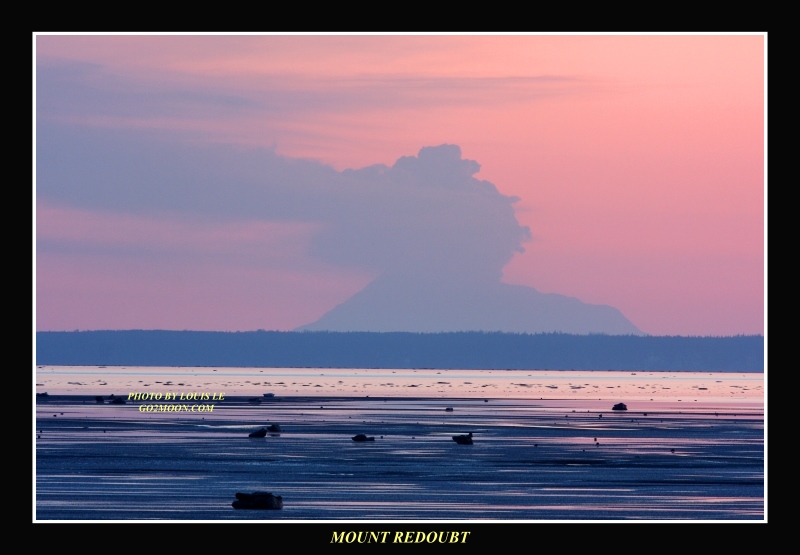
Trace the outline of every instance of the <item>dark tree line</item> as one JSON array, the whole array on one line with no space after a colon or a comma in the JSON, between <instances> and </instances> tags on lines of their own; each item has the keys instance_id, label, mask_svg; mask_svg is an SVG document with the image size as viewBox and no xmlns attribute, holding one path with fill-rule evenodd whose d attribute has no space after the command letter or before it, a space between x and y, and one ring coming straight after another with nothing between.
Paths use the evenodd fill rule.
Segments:
<instances>
[{"instance_id":1,"label":"dark tree line","mask_svg":"<svg viewBox=\"0 0 800 555\"><path fill-rule=\"evenodd\" d=\"M702 337L666 336L629 336L471 332L426 333L314 332L225 332L130 330L122 331L36 332L36 365L43 365L307 367L380 368L610 370L719 371L764 372L764 336Z\"/></svg>"}]
</instances>

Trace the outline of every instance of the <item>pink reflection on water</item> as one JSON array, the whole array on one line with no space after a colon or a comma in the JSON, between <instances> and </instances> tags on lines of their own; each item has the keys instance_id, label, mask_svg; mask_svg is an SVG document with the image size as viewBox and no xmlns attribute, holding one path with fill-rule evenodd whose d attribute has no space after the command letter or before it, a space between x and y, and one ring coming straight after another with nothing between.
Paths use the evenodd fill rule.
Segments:
<instances>
[{"instance_id":1,"label":"pink reflection on water","mask_svg":"<svg viewBox=\"0 0 800 555\"><path fill-rule=\"evenodd\" d=\"M114 367L67 367L45 366L36 368L36 391L53 394L126 395L131 392L154 393L223 392L229 395L260 395L273 392L276 396L411 397L482 398L587 400L616 398L627 403L629 411L636 411L641 402L654 401L675 403L674 410L694 410L691 405L729 401L764 403L764 373L577 371L514 370L330 369L252 368Z\"/></svg>"}]
</instances>

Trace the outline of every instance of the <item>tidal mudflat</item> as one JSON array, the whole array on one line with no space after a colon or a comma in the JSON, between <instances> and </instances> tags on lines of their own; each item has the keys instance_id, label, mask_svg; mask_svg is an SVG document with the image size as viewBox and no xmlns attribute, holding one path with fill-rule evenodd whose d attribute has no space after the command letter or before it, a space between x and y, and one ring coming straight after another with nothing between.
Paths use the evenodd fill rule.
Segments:
<instances>
[{"instance_id":1,"label":"tidal mudflat","mask_svg":"<svg viewBox=\"0 0 800 555\"><path fill-rule=\"evenodd\" d=\"M765 520L765 447L763 374L688 379L659 393L643 392L640 379L618 388L603 374L595 384L583 374L581 383L544 379L541 385L550 395L539 396L532 379L529 387L508 386L538 395L493 397L485 387L470 395L374 395L386 389L358 387L360 394L314 395L281 394L271 383L270 396L232 389L210 412L142 412L141 407L154 401L127 400L125 404L109 405L110 391L94 385L78 394L59 390L58 378L36 388L54 391L37 397L35 413L35 520L269 520L273 521L450 520L528 521L555 520ZM284 498L282 510L254 511L232 509L235 492L269 491ZM249 432L277 423L281 432L251 439ZM455 380L453 371L426 371L440 381ZM472 432L473 445L458 445L451 437ZM350 438L362 432L376 440L356 443ZM665 382L656 372L645 387ZM610 410L618 402L626 402L627 411ZM210 392L221 388L215 383L204 386ZM127 397L129 392L117 389L114 396ZM388 370L379 377L397 380ZM51 378L42 372L36 383ZM261 382L251 390L265 391Z\"/></svg>"}]
</instances>

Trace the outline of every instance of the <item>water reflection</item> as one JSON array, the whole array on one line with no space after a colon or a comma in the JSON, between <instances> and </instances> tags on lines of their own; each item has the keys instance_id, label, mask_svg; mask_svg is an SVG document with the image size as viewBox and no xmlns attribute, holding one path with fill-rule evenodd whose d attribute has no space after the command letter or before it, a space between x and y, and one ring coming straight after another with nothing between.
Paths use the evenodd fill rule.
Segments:
<instances>
[{"instance_id":1,"label":"water reflection","mask_svg":"<svg viewBox=\"0 0 800 555\"><path fill-rule=\"evenodd\" d=\"M180 391L187 392L223 390L233 395L260 395L271 391L277 395L346 396L386 396L447 397L552 398L554 394L563 399L606 399L610 393L632 401L667 400L686 403L718 402L733 398L748 400L763 401L763 374L750 373L698 372L645 372L510 370L498 371L476 370L418 370L246 368L106 367L57 367L43 366L36 369L37 391L62 394L86 394L89 390L107 395L115 391L126 393L131 392Z\"/></svg>"},{"instance_id":2,"label":"water reflection","mask_svg":"<svg viewBox=\"0 0 800 555\"><path fill-rule=\"evenodd\" d=\"M621 398L489 398L477 397L441 398L278 396L258 406L247 403L254 390L245 390L241 396L231 395L210 414L142 414L134 403L119 406L94 404L92 397L53 395L36 403L36 519L303 520L453 519L457 520L764 519L764 412L758 396L687 404L672 397L636 401L625 396L629 411L614 413L609 407ZM283 511L235 511L230 507L235 491L269 490L284 497ZM276 422L283 428L279 436L251 439L249 431ZM451 436L473 432L474 446L455 445ZM376 436L375 442L357 444L349 438L358 433ZM686 389L673 378L673 391ZM749 379L749 389L756 390L758 381ZM718 377L720 388L731 384Z\"/></svg>"}]
</instances>

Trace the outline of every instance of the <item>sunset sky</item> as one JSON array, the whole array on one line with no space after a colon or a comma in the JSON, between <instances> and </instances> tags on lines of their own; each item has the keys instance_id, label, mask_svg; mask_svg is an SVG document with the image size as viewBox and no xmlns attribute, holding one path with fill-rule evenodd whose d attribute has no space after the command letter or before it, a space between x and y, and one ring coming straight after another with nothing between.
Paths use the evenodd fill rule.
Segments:
<instances>
[{"instance_id":1,"label":"sunset sky","mask_svg":"<svg viewBox=\"0 0 800 555\"><path fill-rule=\"evenodd\" d=\"M425 36L35 35L35 314L37 330L114 329L289 330L314 321L394 266L421 273L435 268L446 282L450 247L465 258L498 260L503 281L617 308L643 332L658 335L725 335L765 333L765 35L480 35ZM452 167L490 183L468 199L444 177L436 190L388 190L382 177L400 158L419 156L422 147L458 145L463 161Z\"/></svg>"}]
</instances>

